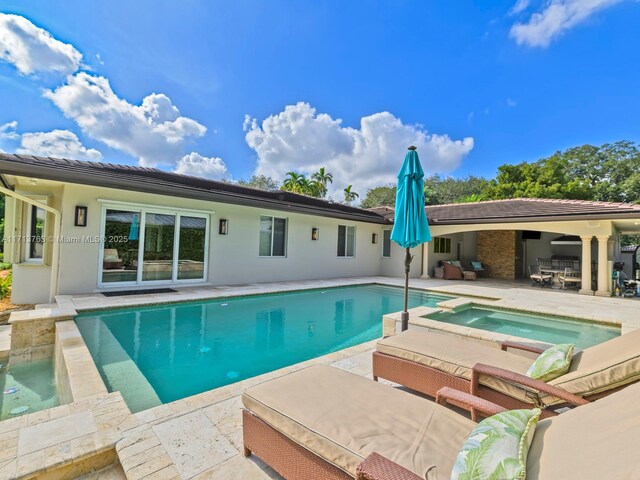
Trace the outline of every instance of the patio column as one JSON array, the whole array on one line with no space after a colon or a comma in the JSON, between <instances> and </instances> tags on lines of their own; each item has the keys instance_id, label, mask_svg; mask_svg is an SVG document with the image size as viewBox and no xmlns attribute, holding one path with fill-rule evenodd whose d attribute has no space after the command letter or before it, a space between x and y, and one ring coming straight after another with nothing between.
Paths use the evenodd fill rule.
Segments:
<instances>
[{"instance_id":1,"label":"patio column","mask_svg":"<svg viewBox=\"0 0 640 480\"><path fill-rule=\"evenodd\" d=\"M427 278L425 279L431 278L429 274L429 242L422 244L422 271L421 278Z\"/></svg>"},{"instance_id":2,"label":"patio column","mask_svg":"<svg viewBox=\"0 0 640 480\"><path fill-rule=\"evenodd\" d=\"M582 277L581 289L579 291L580 294L589 295L593 295L592 284L592 269L591 248L592 236L581 236L582 246L581 271Z\"/></svg>"},{"instance_id":3,"label":"patio column","mask_svg":"<svg viewBox=\"0 0 640 480\"><path fill-rule=\"evenodd\" d=\"M598 244L598 267L597 290L594 295L601 296L610 296L610 286L611 282L608 273L608 247L609 235L604 236L597 236Z\"/></svg>"}]
</instances>

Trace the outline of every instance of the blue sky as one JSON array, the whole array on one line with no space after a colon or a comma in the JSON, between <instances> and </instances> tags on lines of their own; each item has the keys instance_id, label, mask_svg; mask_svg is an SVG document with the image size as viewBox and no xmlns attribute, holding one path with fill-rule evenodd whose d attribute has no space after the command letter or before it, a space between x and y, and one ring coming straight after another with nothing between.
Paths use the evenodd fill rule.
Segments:
<instances>
[{"instance_id":1,"label":"blue sky","mask_svg":"<svg viewBox=\"0 0 640 480\"><path fill-rule=\"evenodd\" d=\"M5 50L0 72L0 150L68 154L96 160L147 165L217 178L245 179L255 171L279 177L291 169L307 173L324 164L335 173L337 189L351 183L362 193L373 185L391 181L403 157L406 143L417 143L426 171L463 176L467 174L493 176L499 164L533 160L574 145L639 139L640 5L639 1L585 0L451 2L417 1L220 2L192 1L48 1L2 2L0 12L17 15L0 24L0 51ZM33 39L42 43L40 28L49 33L53 40L39 50L25 50ZM107 102L110 110L95 112L95 106Z\"/></svg>"}]
</instances>

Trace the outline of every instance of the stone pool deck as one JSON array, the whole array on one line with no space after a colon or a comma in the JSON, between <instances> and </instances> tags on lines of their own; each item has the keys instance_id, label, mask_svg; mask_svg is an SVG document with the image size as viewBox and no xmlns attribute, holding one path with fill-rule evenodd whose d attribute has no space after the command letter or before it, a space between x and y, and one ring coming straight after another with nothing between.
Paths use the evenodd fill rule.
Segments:
<instances>
[{"instance_id":1,"label":"stone pool deck","mask_svg":"<svg viewBox=\"0 0 640 480\"><path fill-rule=\"evenodd\" d=\"M314 364L327 364L371 378L371 354L376 343L372 341L224 387L136 413L131 415L117 393L107 394L118 410L110 416L104 406L87 399L87 409L93 413L93 425L87 416L80 436L67 439L63 436L56 438L57 418L77 413L79 406L65 405L0 423L0 444L12 448L11 463L0 459L0 478L15 478L36 470L31 462L51 461L47 455L56 453L64 458L75 453L74 445L85 445L86 452L76 462L99 452L98 448L90 449L100 438L104 447L114 452L116 464L85 476L86 480L155 479L264 479L280 477L256 457L244 458L242 454L241 410L241 392L248 387ZM480 280L475 282L411 279L410 286L450 295L471 297L474 302L547 314L579 317L593 321L620 324L624 333L640 328L640 302L630 299L594 297L520 286L512 283ZM57 305L40 306L77 311L206 299L371 283L402 286L402 279L382 277L356 278L246 285L232 287L184 288L175 293L142 295L108 298L99 294L60 296ZM21 436L37 432L48 433L49 442L41 449L21 455L19 449ZM51 478L74 478L69 476Z\"/></svg>"}]
</instances>

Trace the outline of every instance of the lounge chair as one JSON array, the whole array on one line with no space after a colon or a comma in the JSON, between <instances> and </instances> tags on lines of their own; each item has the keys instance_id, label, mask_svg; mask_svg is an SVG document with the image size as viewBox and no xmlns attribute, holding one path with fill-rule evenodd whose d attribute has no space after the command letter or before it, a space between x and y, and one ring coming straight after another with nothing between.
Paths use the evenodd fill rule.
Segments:
<instances>
[{"instance_id":1,"label":"lounge chair","mask_svg":"<svg viewBox=\"0 0 640 480\"><path fill-rule=\"evenodd\" d=\"M553 284L553 275L550 273L542 273L540 267L536 265L528 266L529 276L533 286L539 286L543 288L547 286L551 288Z\"/></svg>"},{"instance_id":2,"label":"lounge chair","mask_svg":"<svg viewBox=\"0 0 640 480\"><path fill-rule=\"evenodd\" d=\"M427 399L367 379L329 366L313 366L250 388L242 395L244 456L254 453L287 480L345 480L355 478L359 480L417 480L448 479L458 452L475 425L473 421ZM606 479L610 480L638 478L640 458L637 454L638 436L640 429L640 384L602 400L538 422L527 459L526 480L553 479ZM443 389L438 403L453 402L474 405L487 416L504 411L502 407L453 389Z\"/></svg>"},{"instance_id":3,"label":"lounge chair","mask_svg":"<svg viewBox=\"0 0 640 480\"><path fill-rule=\"evenodd\" d=\"M602 397L640 380L640 329L576 353L573 357L567 373L546 383L524 375L534 360L507 350L517 349L538 354L544 350L533 346L509 342L503 342L501 350L464 337L412 330L408 330L400 334L388 337L378 342L376 350L373 354L373 379L383 378L395 382L427 395L434 397L440 388L449 387L468 392L510 409L529 408L535 405L543 408L543 417L555 415L557 410L567 402L579 405L579 398L585 403Z\"/></svg>"},{"instance_id":4,"label":"lounge chair","mask_svg":"<svg viewBox=\"0 0 640 480\"><path fill-rule=\"evenodd\" d=\"M485 274L486 270L486 265L484 265L479 261L471 261L471 270L476 273L477 276L481 276Z\"/></svg>"},{"instance_id":5,"label":"lounge chair","mask_svg":"<svg viewBox=\"0 0 640 480\"><path fill-rule=\"evenodd\" d=\"M453 260L443 261L442 260L441 264L444 269L443 279L463 279L463 269L459 261Z\"/></svg>"}]
</instances>

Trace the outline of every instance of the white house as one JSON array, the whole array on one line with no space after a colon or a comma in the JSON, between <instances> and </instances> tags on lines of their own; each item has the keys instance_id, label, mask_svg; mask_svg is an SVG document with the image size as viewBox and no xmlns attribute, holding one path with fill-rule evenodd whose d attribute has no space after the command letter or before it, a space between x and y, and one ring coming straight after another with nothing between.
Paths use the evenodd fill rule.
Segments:
<instances>
[{"instance_id":1,"label":"white house","mask_svg":"<svg viewBox=\"0 0 640 480\"><path fill-rule=\"evenodd\" d=\"M140 167L0 153L0 192L6 194L4 260L13 263L12 303L47 303L57 295L202 285L233 285L260 282L380 275L403 276L403 250L389 240L394 210L387 207L367 210L282 191L267 191ZM640 209L638 205L558 200L516 199L470 204L428 206L427 211L434 241L414 250L413 276L430 277L441 260L458 259L467 265L474 259L484 263L493 278L514 279L527 277L527 267L543 257L570 257L581 264L582 294L609 295L611 263L619 258L619 234L640 231Z\"/></svg>"}]
</instances>

